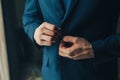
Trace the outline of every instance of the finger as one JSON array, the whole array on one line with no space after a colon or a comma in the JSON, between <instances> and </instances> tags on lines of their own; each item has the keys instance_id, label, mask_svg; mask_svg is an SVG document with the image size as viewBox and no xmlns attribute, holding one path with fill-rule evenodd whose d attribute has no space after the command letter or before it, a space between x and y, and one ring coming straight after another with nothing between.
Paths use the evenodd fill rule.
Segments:
<instances>
[{"instance_id":1,"label":"finger","mask_svg":"<svg viewBox=\"0 0 120 80\"><path fill-rule=\"evenodd\" d=\"M67 49L65 48L59 48L59 52L60 51L64 53L69 54L70 53L68 47Z\"/></svg>"},{"instance_id":2,"label":"finger","mask_svg":"<svg viewBox=\"0 0 120 80\"><path fill-rule=\"evenodd\" d=\"M91 54L89 50L85 50L83 51L82 52L77 54L74 56L72 56L74 60L84 59L93 58L94 56L93 57L92 52Z\"/></svg>"},{"instance_id":3,"label":"finger","mask_svg":"<svg viewBox=\"0 0 120 80\"><path fill-rule=\"evenodd\" d=\"M58 30L59 30L55 25L45 22L44 21L44 26L48 29L53 31Z\"/></svg>"},{"instance_id":4,"label":"finger","mask_svg":"<svg viewBox=\"0 0 120 80\"><path fill-rule=\"evenodd\" d=\"M75 43L76 39L76 37L69 36L65 36L63 39L63 41L68 42L70 42Z\"/></svg>"},{"instance_id":5,"label":"finger","mask_svg":"<svg viewBox=\"0 0 120 80\"><path fill-rule=\"evenodd\" d=\"M64 44L61 42L59 46L59 51L63 52L64 54L64 52L68 54L69 54L69 48L64 47Z\"/></svg>"},{"instance_id":6,"label":"finger","mask_svg":"<svg viewBox=\"0 0 120 80\"><path fill-rule=\"evenodd\" d=\"M68 54L71 56L75 56L77 54L82 52L82 48L77 48L79 49L76 49Z\"/></svg>"},{"instance_id":7,"label":"finger","mask_svg":"<svg viewBox=\"0 0 120 80\"><path fill-rule=\"evenodd\" d=\"M91 50L91 47L86 48L86 47L83 46L85 45L81 45L84 43L78 44L79 43L74 43L74 45L70 47L69 46L70 54L69 52L70 56L73 56L77 54L82 52L83 51L87 51Z\"/></svg>"},{"instance_id":8,"label":"finger","mask_svg":"<svg viewBox=\"0 0 120 80\"><path fill-rule=\"evenodd\" d=\"M41 40L39 36L41 35L36 35L35 33L34 37L34 41L39 45L41 45L41 41L40 43Z\"/></svg>"},{"instance_id":9,"label":"finger","mask_svg":"<svg viewBox=\"0 0 120 80\"><path fill-rule=\"evenodd\" d=\"M88 58L87 57L87 56L84 52L80 52L82 53L79 53L71 57L75 60L84 59Z\"/></svg>"},{"instance_id":10,"label":"finger","mask_svg":"<svg viewBox=\"0 0 120 80\"><path fill-rule=\"evenodd\" d=\"M41 40L48 41L52 42L50 41L52 41L52 37L44 34L41 35Z\"/></svg>"},{"instance_id":11,"label":"finger","mask_svg":"<svg viewBox=\"0 0 120 80\"><path fill-rule=\"evenodd\" d=\"M68 54L61 51L59 51L59 55L63 57L66 57L72 59L72 57L68 55Z\"/></svg>"},{"instance_id":12,"label":"finger","mask_svg":"<svg viewBox=\"0 0 120 80\"><path fill-rule=\"evenodd\" d=\"M49 30L54 32L55 34L60 35L60 28L57 28L55 25L45 22L43 23L44 27L45 28Z\"/></svg>"},{"instance_id":13,"label":"finger","mask_svg":"<svg viewBox=\"0 0 120 80\"><path fill-rule=\"evenodd\" d=\"M41 46L51 46L52 44L52 43L47 41L41 40L40 43Z\"/></svg>"},{"instance_id":14,"label":"finger","mask_svg":"<svg viewBox=\"0 0 120 80\"><path fill-rule=\"evenodd\" d=\"M81 55L75 58L72 59L74 60L78 60L85 59L89 59L93 58L93 56L89 56Z\"/></svg>"},{"instance_id":15,"label":"finger","mask_svg":"<svg viewBox=\"0 0 120 80\"><path fill-rule=\"evenodd\" d=\"M70 51L69 55L73 55L77 54L77 53L82 51L82 47L79 47L78 44L74 44L73 46L69 47L69 53Z\"/></svg>"},{"instance_id":16,"label":"finger","mask_svg":"<svg viewBox=\"0 0 120 80\"><path fill-rule=\"evenodd\" d=\"M55 32L46 28L43 28L42 33L44 33L46 35L50 36L54 36L55 34Z\"/></svg>"}]
</instances>

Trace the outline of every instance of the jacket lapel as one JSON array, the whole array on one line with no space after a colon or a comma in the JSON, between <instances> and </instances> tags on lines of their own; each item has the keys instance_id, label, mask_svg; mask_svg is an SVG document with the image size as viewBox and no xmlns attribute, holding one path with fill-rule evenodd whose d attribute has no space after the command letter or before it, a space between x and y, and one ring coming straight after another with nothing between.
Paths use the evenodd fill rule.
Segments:
<instances>
[{"instance_id":1,"label":"jacket lapel","mask_svg":"<svg viewBox=\"0 0 120 80\"><path fill-rule=\"evenodd\" d=\"M64 22L66 18L67 18L71 11L74 7L77 1L78 0L69 0L69 2L64 15L62 22Z\"/></svg>"},{"instance_id":2,"label":"jacket lapel","mask_svg":"<svg viewBox=\"0 0 120 80\"><path fill-rule=\"evenodd\" d=\"M46 0L49 6L50 5L49 7L51 7L51 10L52 12L51 13L53 14L51 16L52 16L52 20L54 21L50 23L54 23L56 26L61 26L61 24L63 24L63 23L65 21L68 16L70 14L71 10L73 9L77 1L77 0L69 0L66 10L64 11L64 9L62 3L61 3L61 0L51 0L50 2L48 0ZM50 5L51 4L51 5ZM51 6L52 6L52 7Z\"/></svg>"}]
</instances>

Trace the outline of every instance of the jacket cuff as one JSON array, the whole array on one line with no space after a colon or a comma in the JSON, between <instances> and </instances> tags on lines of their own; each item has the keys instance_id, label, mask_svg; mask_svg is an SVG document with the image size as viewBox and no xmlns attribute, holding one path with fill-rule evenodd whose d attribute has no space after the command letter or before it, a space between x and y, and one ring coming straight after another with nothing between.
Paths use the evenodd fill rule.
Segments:
<instances>
[{"instance_id":1,"label":"jacket cuff","mask_svg":"<svg viewBox=\"0 0 120 80\"><path fill-rule=\"evenodd\" d=\"M29 34L28 35L33 42L34 42L34 33L36 28L39 27L40 24L38 23L34 23L29 26L31 26L31 30L25 32Z\"/></svg>"},{"instance_id":2,"label":"jacket cuff","mask_svg":"<svg viewBox=\"0 0 120 80\"><path fill-rule=\"evenodd\" d=\"M109 61L113 59L113 57L110 57L106 50L106 46L104 42L105 41L100 40L98 41L96 41L92 43L91 42L94 54L94 59L96 64L101 64Z\"/></svg>"}]
</instances>

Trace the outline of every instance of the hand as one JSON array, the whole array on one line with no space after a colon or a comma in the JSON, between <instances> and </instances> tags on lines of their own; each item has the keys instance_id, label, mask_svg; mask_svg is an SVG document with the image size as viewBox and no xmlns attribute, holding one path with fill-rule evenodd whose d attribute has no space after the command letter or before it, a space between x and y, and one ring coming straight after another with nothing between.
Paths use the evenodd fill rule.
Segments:
<instances>
[{"instance_id":1,"label":"hand","mask_svg":"<svg viewBox=\"0 0 120 80\"><path fill-rule=\"evenodd\" d=\"M45 22L43 22L35 31L34 35L34 39L38 45L43 46L51 46L53 42L54 43L60 35L60 29L58 29L55 25Z\"/></svg>"},{"instance_id":2,"label":"hand","mask_svg":"<svg viewBox=\"0 0 120 80\"><path fill-rule=\"evenodd\" d=\"M75 60L83 59L92 58L94 57L93 50L91 45L86 39L82 38L75 37L71 36L66 36L63 38L63 42L62 40L59 47L59 55L65 57Z\"/></svg>"}]
</instances>

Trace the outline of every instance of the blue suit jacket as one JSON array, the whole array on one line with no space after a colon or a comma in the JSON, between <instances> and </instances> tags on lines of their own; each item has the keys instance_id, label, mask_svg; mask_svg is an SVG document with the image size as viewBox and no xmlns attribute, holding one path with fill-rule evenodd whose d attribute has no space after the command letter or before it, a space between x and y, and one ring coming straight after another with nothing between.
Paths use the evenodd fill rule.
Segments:
<instances>
[{"instance_id":1,"label":"blue suit jacket","mask_svg":"<svg viewBox=\"0 0 120 80\"><path fill-rule=\"evenodd\" d=\"M56 43L49 47L44 47L42 74L43 80L117 80L117 66L116 57L113 57L113 55L117 55L118 54L120 45L120 40L118 36L115 36L117 22L118 18L119 8L119 0L69 0L69 2L66 11L63 7L60 1L62 0L27 0L26 2L25 9L23 17L23 22L25 31L32 40L33 40L34 31L41 23L45 21L53 24L57 26L55 27L60 27L62 31L62 35L58 40ZM95 58L93 59L78 60L76 61L61 57L58 55L58 51L59 43L63 37L63 36L68 35L82 37L87 39L93 46L94 51L95 55Z\"/></svg>"}]
</instances>

